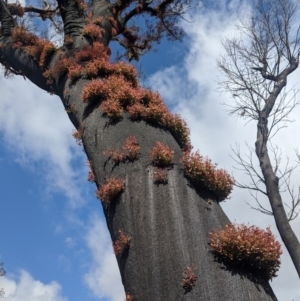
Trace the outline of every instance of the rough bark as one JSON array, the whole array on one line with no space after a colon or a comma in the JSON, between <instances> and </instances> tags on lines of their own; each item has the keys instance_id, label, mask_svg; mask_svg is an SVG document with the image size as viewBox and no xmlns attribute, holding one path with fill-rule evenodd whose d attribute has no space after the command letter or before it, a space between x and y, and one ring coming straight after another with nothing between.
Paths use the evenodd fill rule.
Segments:
<instances>
[{"instance_id":1,"label":"rough bark","mask_svg":"<svg viewBox=\"0 0 300 301\"><path fill-rule=\"evenodd\" d=\"M62 97L64 104L68 107L75 104L76 116L72 115L71 120L75 126L84 122L83 133L83 145L87 155L94 169L97 183L104 183L106 178L112 177L118 177L126 179L126 185L124 193L115 201L108 205L104 203L103 207L112 241L117 239L119 230L122 230L131 237L129 250L121 257L117 258L125 291L133 295L134 300L151 301L158 300L238 300L277 300L270 287L268 282L262 279L256 279L237 270L227 270L214 260L214 256L210 252L207 236L211 230L222 228L230 222L219 204L214 201L209 209L205 200L208 196L204 193L201 197L184 177L179 162L181 155L180 147L170 133L150 125L142 121L133 123L125 113L121 122L110 124L109 119L103 116L100 109L96 108L87 114L86 109L79 97L81 88L87 83L80 81L72 89L70 93L71 97L67 99ZM168 174L168 185L155 185L153 178L153 169L149 155L152 148L157 141L167 144L175 150L175 164ZM123 142L128 135L135 135L141 147L141 156L138 161L131 163L126 163L116 166L102 153L111 148L121 148ZM196 284L191 292L186 293L182 286L183 282L183 273L187 266L194 266L197 279Z\"/></svg>"},{"instance_id":2,"label":"rough bark","mask_svg":"<svg viewBox=\"0 0 300 301\"><path fill-rule=\"evenodd\" d=\"M207 235L210 231L224 227L229 221L219 204L213 199L213 195L199 194L185 178L179 162L182 152L179 145L170 133L143 121L133 122L125 112L121 121L112 123L109 119L103 116L98 104L84 104L81 98L82 88L91 81L82 77L71 85L66 75L59 77L49 85L39 64L23 50L19 50L13 47L13 42L9 36L11 24L8 13L3 9L4 1L0 0L0 16L2 25L7 24L7 37L2 35L0 51L1 62L7 63L13 70L20 71L40 88L59 95L74 126L82 132L83 146L94 170L98 188L110 176L125 178L125 190L118 199L108 203L102 203L112 241L116 240L120 229L130 236L130 247L123 255L117 258L125 291L132 295L134 301L217 300L245 301L252 300L277 300L265 278L249 274L233 268L226 268L216 261L209 248ZM47 68L55 68L55 64L59 59L73 54L88 42L82 35L82 17L78 9L75 9L74 1L69 0L57 3L66 8L62 15L66 32L73 37L74 47L69 53L65 45L52 57ZM175 151L174 165L168 172L168 183L164 185L155 185L153 177L154 172L149 155L152 148L157 141L167 144ZM120 147L129 135L135 135L141 147L141 155L138 161L122 163L116 166L102 153L108 149ZM187 267L194 267L197 278L195 285L187 294L183 288L183 273ZM103 15L110 17L107 1L94 1L94 17ZM111 24L107 18L101 26L105 31L102 42L107 45L111 37ZM208 207L206 201L208 197L213 201Z\"/></svg>"}]
</instances>

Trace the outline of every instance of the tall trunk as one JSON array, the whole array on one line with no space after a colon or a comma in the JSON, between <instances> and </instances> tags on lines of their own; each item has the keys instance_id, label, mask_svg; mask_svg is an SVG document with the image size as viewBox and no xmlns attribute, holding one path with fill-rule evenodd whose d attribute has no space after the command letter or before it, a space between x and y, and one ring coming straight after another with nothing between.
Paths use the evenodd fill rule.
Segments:
<instances>
[{"instance_id":1,"label":"tall trunk","mask_svg":"<svg viewBox=\"0 0 300 301\"><path fill-rule=\"evenodd\" d=\"M6 8L5 0L0 0L0 19L3 24L5 36L0 37L0 61L17 74L19 71L38 86L49 92L54 92L60 96L72 122L76 128L81 130L83 145L95 174L96 183L98 187L111 177L123 178L125 182L125 190L117 199L109 203L102 203L112 241L116 241L121 231L130 237L130 247L117 258L125 291L132 295L134 301L221 300L242 301L255 300L277 300L266 278L243 273L235 268L226 268L218 263L210 251L207 238L210 231L223 227L230 222L212 195L197 192L184 177L179 161L182 155L180 146L169 132L141 121L133 122L125 112L122 119L113 123L102 114L98 104L85 104L80 97L84 86L90 82L84 72L77 81L71 84L66 74L71 69L70 65L62 65L64 60L74 56L85 45L91 44L96 47L93 33L88 39L82 31L85 20L77 0L77 10L74 1L58 0L64 24L65 35L72 37L73 49L64 46L47 59L51 61L42 64L41 56L33 58L26 43L21 43L17 50L14 46L14 40L9 37L14 22ZM168 184L154 184L154 171L149 155L152 148L159 141L173 148L175 154L173 168L168 171ZM113 148L121 148L124 141L130 135L134 135L139 142L141 154L139 160L115 165L102 153ZM106 0L93 1L93 18L103 17L98 25L104 30L102 44L108 45L114 29L110 2ZM194 287L187 293L183 287L183 274L188 267L197 277ZM126 37L124 46L134 52L136 37L133 31L123 28ZM86 65L85 61L78 60L76 67ZM161 13L152 9L151 14L158 14L161 19ZM206 198L212 199L211 205L206 203ZM52 71L54 78L46 78ZM96 51L92 48L85 48L85 51ZM98 60L98 53L91 58ZM30 37L37 43L38 39ZM100 34L96 31L99 39Z\"/></svg>"},{"instance_id":2,"label":"tall trunk","mask_svg":"<svg viewBox=\"0 0 300 301\"><path fill-rule=\"evenodd\" d=\"M267 144L268 130L267 123L262 120L268 121L266 117L261 119L258 123L257 130L257 140L255 144L256 154L258 158L266 187L267 194L272 210L276 225L282 240L287 249L295 267L299 277L300 277L300 244L298 239L291 227L284 208L281 196L279 189L279 180L274 171L272 166L268 152ZM262 115L266 114L263 111Z\"/></svg>"},{"instance_id":3,"label":"tall trunk","mask_svg":"<svg viewBox=\"0 0 300 301\"><path fill-rule=\"evenodd\" d=\"M263 176L267 194L272 210L276 225L282 240L284 243L289 253L299 277L300 277L300 244L298 239L291 227L284 208L279 188L279 180L274 171L271 162L268 152L268 148L267 144L270 138L269 139L268 119L281 92L286 85L288 75L295 71L298 67L299 64L298 59L292 57L289 62L289 65L276 77L273 89L269 96L265 101L264 108L259 113L259 119L257 125L257 139L255 145L256 154L258 158Z\"/></svg>"},{"instance_id":4,"label":"tall trunk","mask_svg":"<svg viewBox=\"0 0 300 301\"><path fill-rule=\"evenodd\" d=\"M251 275L242 275L236 270L226 270L216 261L210 252L207 237L211 230L224 227L229 221L219 204L213 201L209 209L203 198L205 194L200 195L192 188L184 177L180 165L181 150L178 144L170 133L141 121L137 122L131 121L126 113L123 114L123 119L116 123L110 123L108 118L103 116L100 108L87 109L80 99L81 90L88 81L80 80L72 86L69 97L61 96L66 107L74 107L73 113L69 113L71 121L77 128L81 123L83 134L83 145L87 155L94 169L97 185L105 182L106 178L116 177L125 179L125 190L118 199L108 204L102 203L112 241L117 240L119 229L131 237L130 246L127 252L117 258L122 280L126 291L132 295L135 301L214 300L230 300L234 301L253 300L277 300L266 280L251 278ZM174 166L168 173L168 183L164 185L155 185L153 177L153 169L149 155L152 148L157 141L162 142L175 149ZM141 147L141 155L139 160L131 163L122 163L116 166L102 153L112 148L121 148L123 141L130 135L135 135ZM186 294L183 288L183 272L188 267L193 267L197 278L194 288Z\"/></svg>"}]
</instances>

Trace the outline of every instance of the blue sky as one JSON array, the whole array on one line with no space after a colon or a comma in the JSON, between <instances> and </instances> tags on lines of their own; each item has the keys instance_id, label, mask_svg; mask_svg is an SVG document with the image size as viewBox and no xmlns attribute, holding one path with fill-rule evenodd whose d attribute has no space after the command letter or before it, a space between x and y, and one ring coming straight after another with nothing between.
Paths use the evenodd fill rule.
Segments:
<instances>
[{"instance_id":1,"label":"blue sky","mask_svg":"<svg viewBox=\"0 0 300 301\"><path fill-rule=\"evenodd\" d=\"M0 279L0 287L5 289L7 300L14 301L120 301L124 300L124 293L99 201L94 196L95 187L86 181L87 171L85 155L70 135L73 128L58 99L34 87L31 83L20 78L6 80L0 75L0 114L0 235L1 239L0 262L4 262L8 274ZM216 93L219 74L215 61L222 52L221 39L236 32L234 24L237 20L236 8L240 7L241 14L247 10L247 5L236 0L219 6L217 10L197 9L189 16L192 23L181 23L187 34L184 44L174 43L162 43L158 48L158 52L146 55L141 61L147 84L160 92L171 109L185 118L190 126L192 142L195 148L232 173L240 180L247 182L247 178L233 169L234 161L230 158L231 147L240 144L243 152L245 140L252 146L255 140L255 124L245 125L246 121L228 117L222 103L231 101L230 95ZM230 200L221 205L232 221L254 224L264 228L270 225L274 233L278 236L272 217L265 216L249 208L245 202L252 202L247 191L235 189ZM280 273L271 284L280 301L300 300L299 279L284 248ZM295 122L277 135L275 142L282 144L283 160L288 156L293 163L296 159L294 149L299 147L299 107L293 114ZM290 84L298 85L299 69L290 78ZM300 218L291 223L299 238ZM299 184L299 170L296 171L292 181Z\"/></svg>"}]
</instances>

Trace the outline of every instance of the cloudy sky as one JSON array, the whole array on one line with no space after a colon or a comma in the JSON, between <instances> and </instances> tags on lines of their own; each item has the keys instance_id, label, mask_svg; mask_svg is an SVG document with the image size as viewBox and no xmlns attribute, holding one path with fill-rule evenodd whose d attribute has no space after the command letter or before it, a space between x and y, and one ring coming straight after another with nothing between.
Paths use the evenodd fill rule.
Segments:
<instances>
[{"instance_id":1,"label":"cloudy sky","mask_svg":"<svg viewBox=\"0 0 300 301\"><path fill-rule=\"evenodd\" d=\"M94 196L95 187L86 181L87 171L85 154L76 144L71 135L73 128L58 98L38 89L28 81L18 78L7 80L0 75L0 200L0 235L1 239L0 262L4 262L7 274L0 278L0 288L4 288L7 301L77 301L81 300L120 301L124 300L124 292L99 202ZM230 172L240 181L247 183L247 177L234 169L231 148L240 145L242 153L246 153L245 144L254 145L256 128L254 123L246 124L246 120L229 117L223 104L233 102L229 95L217 93L217 83L221 76L216 66L216 60L223 51L221 41L226 36L232 36L236 31L237 7L241 16L250 8L238 1L231 1L227 5L220 0L220 6L212 8L203 7L193 11L187 18L190 22L181 23L187 35L183 44L175 43L162 43L157 52L148 55L142 59L142 68L146 77L145 83L161 93L172 111L181 114L188 122L194 147ZM230 219L238 223L249 223L265 228L269 225L278 238L277 231L272 218L250 209L246 202L255 205L247 191L236 188L231 198L222 205ZM283 247L282 266L278 276L270 283L280 301L300 301L299 280L287 253ZM283 167L287 156L292 164L296 163L295 148L300 149L298 137L300 111L298 107L291 116L295 121L279 133L274 140L283 150ZM300 217L290 224L300 237ZM289 85L298 85L299 69L290 78ZM299 178L299 168L294 174L292 181L296 186ZM267 208L267 201L261 199Z\"/></svg>"}]
</instances>

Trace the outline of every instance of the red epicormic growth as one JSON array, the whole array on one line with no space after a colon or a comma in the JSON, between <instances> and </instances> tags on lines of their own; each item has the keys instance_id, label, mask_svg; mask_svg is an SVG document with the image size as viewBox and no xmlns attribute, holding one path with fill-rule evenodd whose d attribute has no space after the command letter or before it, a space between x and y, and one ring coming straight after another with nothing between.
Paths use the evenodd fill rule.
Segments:
<instances>
[{"instance_id":1,"label":"red epicormic growth","mask_svg":"<svg viewBox=\"0 0 300 301\"><path fill-rule=\"evenodd\" d=\"M128 293L126 293L125 301L133 301L134 300L133 296Z\"/></svg>"},{"instance_id":2,"label":"red epicormic growth","mask_svg":"<svg viewBox=\"0 0 300 301\"><path fill-rule=\"evenodd\" d=\"M192 290L193 286L195 286L195 283L197 279L197 275L196 277L194 270L194 268L193 266L191 267L187 267L183 273L183 288L184 288L186 292L188 292Z\"/></svg>"},{"instance_id":3,"label":"red epicormic growth","mask_svg":"<svg viewBox=\"0 0 300 301\"><path fill-rule=\"evenodd\" d=\"M230 264L234 267L238 267L242 269L246 272L251 272L258 273L265 276L268 280L275 277L280 265L280 256L282 252L280 244L275 238L269 227L265 230L264 230L254 226L248 226L243 224L239 225L235 224L229 224L222 230L218 230L214 231L209 234L209 242L212 252L229 264Z\"/></svg>"},{"instance_id":4,"label":"red epicormic growth","mask_svg":"<svg viewBox=\"0 0 300 301\"><path fill-rule=\"evenodd\" d=\"M225 171L217 168L209 159L205 159L197 153L191 153L191 147L188 128L186 122L178 115L174 115L168 110L159 93L139 87L137 73L134 67L123 62L109 63L110 49L101 44L100 40L102 32L98 25L103 19L90 20L83 30L83 35L91 39L91 43L74 52L73 56L68 56L68 51L64 52L60 50L56 53L57 57L56 62L50 69L46 69L49 59L58 50L51 42L41 39L25 30L22 26L16 26L11 34L15 47L21 47L39 63L45 69L44 74L50 85L54 82L67 75L70 81L68 88L83 76L91 81L83 88L81 98L85 103L99 102L101 110L108 118L115 119L121 118L126 110L132 120L142 119L149 123L170 131L179 144L184 153L182 163L185 175L198 188L205 189L214 193L220 201L226 199L231 192L234 182L233 178ZM165 146L157 144L151 153L151 158L155 166L160 167L168 166L173 160L174 151ZM115 161L123 162L127 160L135 160L138 156L135 152L129 152L117 151L110 151L111 158ZM164 171L158 170L155 175L157 181L165 182ZM72 134L80 144L81 130ZM72 45L71 37L66 37L65 43ZM79 6L81 1L77 0Z\"/></svg>"},{"instance_id":5,"label":"red epicormic growth","mask_svg":"<svg viewBox=\"0 0 300 301\"><path fill-rule=\"evenodd\" d=\"M155 166L153 171L153 175L154 181L156 184L167 184L168 180L168 170L167 168L163 168L157 167Z\"/></svg>"},{"instance_id":6,"label":"red epicormic growth","mask_svg":"<svg viewBox=\"0 0 300 301\"><path fill-rule=\"evenodd\" d=\"M54 54L57 49L55 45L49 41L38 37L32 33L27 31L24 26L15 26L12 32L11 37L13 41L13 45L15 48L19 48L23 47L24 51L36 60L43 69L45 69L48 63L50 56Z\"/></svg>"},{"instance_id":7,"label":"red epicormic growth","mask_svg":"<svg viewBox=\"0 0 300 301\"><path fill-rule=\"evenodd\" d=\"M107 151L104 152L105 155L109 155L109 157L113 162L117 164L122 163L128 160L132 162L138 159L140 154L140 147L138 143L137 138L134 136L128 136L122 146L122 150L118 149L111 149Z\"/></svg>"},{"instance_id":8,"label":"red epicormic growth","mask_svg":"<svg viewBox=\"0 0 300 301\"><path fill-rule=\"evenodd\" d=\"M72 135L75 139L78 145L81 146L82 144L82 134L81 130L76 131L74 130L73 130Z\"/></svg>"},{"instance_id":9,"label":"red epicormic growth","mask_svg":"<svg viewBox=\"0 0 300 301\"><path fill-rule=\"evenodd\" d=\"M91 182L95 182L96 178L95 180L95 176L94 171L92 165L90 161L87 161L87 165L89 168L87 179L87 181Z\"/></svg>"},{"instance_id":10,"label":"red epicormic growth","mask_svg":"<svg viewBox=\"0 0 300 301\"><path fill-rule=\"evenodd\" d=\"M118 239L112 244L115 255L119 257L123 254L125 250L129 248L130 241L130 237L126 235L123 231L124 230L119 230Z\"/></svg>"},{"instance_id":11,"label":"red epicormic growth","mask_svg":"<svg viewBox=\"0 0 300 301\"><path fill-rule=\"evenodd\" d=\"M183 167L185 175L197 188L201 189L205 189L213 193L217 197L219 201L225 200L229 195L233 188L234 180L225 170L216 168L217 165L212 163L211 160L200 155L199 152L194 153L188 152L184 152L181 161Z\"/></svg>"},{"instance_id":12,"label":"red epicormic growth","mask_svg":"<svg viewBox=\"0 0 300 301\"><path fill-rule=\"evenodd\" d=\"M151 149L150 157L154 165L160 167L165 167L171 165L174 158L174 150L172 150L169 146L164 144L161 142L156 142L156 143L152 150Z\"/></svg>"},{"instance_id":13,"label":"red epicormic growth","mask_svg":"<svg viewBox=\"0 0 300 301\"><path fill-rule=\"evenodd\" d=\"M102 184L98 190L96 192L96 196L103 202L109 202L113 200L117 197L124 191L125 187L125 180L116 178L111 178L107 180L105 184Z\"/></svg>"}]
</instances>

